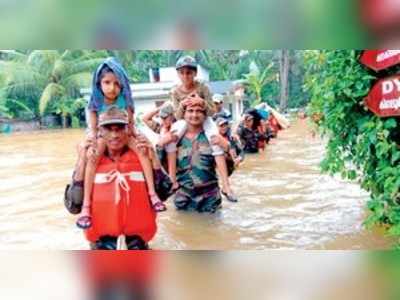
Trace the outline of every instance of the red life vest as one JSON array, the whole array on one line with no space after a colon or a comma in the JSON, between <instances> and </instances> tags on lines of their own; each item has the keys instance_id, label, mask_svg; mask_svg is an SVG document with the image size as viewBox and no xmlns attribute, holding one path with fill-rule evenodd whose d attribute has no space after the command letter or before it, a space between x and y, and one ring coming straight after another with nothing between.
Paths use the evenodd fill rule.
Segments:
<instances>
[{"instance_id":1,"label":"red life vest","mask_svg":"<svg viewBox=\"0 0 400 300\"><path fill-rule=\"evenodd\" d=\"M275 117L271 115L269 119L269 124L270 128L274 134L277 134L280 129L281 131L281 127Z\"/></svg>"},{"instance_id":2,"label":"red life vest","mask_svg":"<svg viewBox=\"0 0 400 300\"><path fill-rule=\"evenodd\" d=\"M138 235L147 242L153 238L157 230L156 221L156 214L151 206L145 179L142 167L137 156L132 150L129 150L122 155L118 161L113 161L104 155L99 161L93 187L91 206L92 223L92 227L85 231L86 238L90 241L95 242L102 236L108 235L113 236L125 235L129 236Z\"/></svg>"}]
</instances>

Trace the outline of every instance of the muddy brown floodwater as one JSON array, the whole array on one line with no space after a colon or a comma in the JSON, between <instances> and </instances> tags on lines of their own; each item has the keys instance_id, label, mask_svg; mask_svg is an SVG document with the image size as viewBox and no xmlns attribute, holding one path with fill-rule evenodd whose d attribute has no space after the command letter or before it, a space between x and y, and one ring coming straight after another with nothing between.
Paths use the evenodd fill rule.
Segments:
<instances>
[{"instance_id":1,"label":"muddy brown floodwater","mask_svg":"<svg viewBox=\"0 0 400 300\"><path fill-rule=\"evenodd\" d=\"M269 145L264 153L247 156L243 165L230 179L240 200L237 204L223 201L223 209L215 215L177 212L174 208L172 201L167 201L168 211L158 215L158 232L150 246L156 249L285 249L382 249L390 247L391 241L385 237L382 230L367 231L361 224L366 215L365 204L369 196L356 184L319 174L319 164L324 152L324 141L311 136L305 121L297 121ZM75 145L85 136L83 130L54 130L47 131L0 136L0 249L88 249L87 244L80 230L74 226L75 217L68 214L63 206L64 187L69 181L76 157Z\"/></svg>"}]
</instances>

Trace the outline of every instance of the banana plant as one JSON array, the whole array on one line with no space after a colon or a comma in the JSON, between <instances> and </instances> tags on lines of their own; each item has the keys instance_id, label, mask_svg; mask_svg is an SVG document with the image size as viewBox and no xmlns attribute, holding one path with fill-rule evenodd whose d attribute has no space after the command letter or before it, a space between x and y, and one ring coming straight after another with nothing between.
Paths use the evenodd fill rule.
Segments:
<instances>
[{"instance_id":1,"label":"banana plant","mask_svg":"<svg viewBox=\"0 0 400 300\"><path fill-rule=\"evenodd\" d=\"M249 67L250 71L249 73L244 75L245 80L244 82L247 87L251 93L255 95L255 99L251 105L256 105L262 102L262 96L261 98L263 88L270 82L276 79L276 73L271 74L271 70L273 66L273 63L269 64L261 73L256 63L254 61L251 62Z\"/></svg>"},{"instance_id":2,"label":"banana plant","mask_svg":"<svg viewBox=\"0 0 400 300\"><path fill-rule=\"evenodd\" d=\"M62 119L62 127L65 128L67 127L67 119L69 116L72 120L72 127L77 128L75 127L79 127L79 120L77 116L78 111L84 108L86 104L86 100L82 98L75 99L67 98L64 97L59 99L53 103L54 111L56 114L61 115Z\"/></svg>"},{"instance_id":3,"label":"banana plant","mask_svg":"<svg viewBox=\"0 0 400 300\"><path fill-rule=\"evenodd\" d=\"M0 73L4 79L4 83L0 91L5 94L8 99L26 99L24 104L35 112L35 117L43 116L51 102L64 98L75 98L79 97L79 91L81 87L86 87L90 85L92 73L97 65L103 61L107 53L98 53L87 50L67 50L63 51L55 50L36 50L25 53L17 51L6 51L2 50L1 53L8 59L0 61Z\"/></svg>"}]
</instances>

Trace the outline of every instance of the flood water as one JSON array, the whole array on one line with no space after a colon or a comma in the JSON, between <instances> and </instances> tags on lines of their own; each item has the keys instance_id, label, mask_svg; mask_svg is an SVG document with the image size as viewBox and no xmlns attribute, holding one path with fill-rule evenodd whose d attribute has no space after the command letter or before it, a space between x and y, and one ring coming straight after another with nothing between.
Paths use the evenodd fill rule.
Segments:
<instances>
[{"instance_id":1,"label":"flood water","mask_svg":"<svg viewBox=\"0 0 400 300\"><path fill-rule=\"evenodd\" d=\"M241 202L235 203L224 201L222 210L215 215L179 212L175 210L172 201L167 201L168 211L158 214L158 233L150 245L154 249L306 249L384 249L390 247L391 243L381 230L367 231L361 224L367 213L365 207L368 195L355 184L320 174L318 166L324 151L324 142L312 137L305 121L298 121L289 129L282 132L267 148L265 152L255 155L248 155L240 169L232 175L231 182ZM76 157L76 145L84 136L84 131L67 129L0 136L0 249L89 249L82 233L74 224L76 217L68 214L63 205L64 186L69 182Z\"/></svg>"}]
</instances>

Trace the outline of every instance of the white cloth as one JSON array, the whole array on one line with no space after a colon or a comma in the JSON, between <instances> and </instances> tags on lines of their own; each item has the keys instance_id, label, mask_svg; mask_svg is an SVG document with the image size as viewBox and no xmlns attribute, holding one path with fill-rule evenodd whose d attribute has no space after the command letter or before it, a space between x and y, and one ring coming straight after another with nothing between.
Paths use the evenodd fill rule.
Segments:
<instances>
[{"instance_id":1,"label":"white cloth","mask_svg":"<svg viewBox=\"0 0 400 300\"><path fill-rule=\"evenodd\" d=\"M207 117L203 124L203 128L206 136L211 146L214 156L223 155L225 151L218 145L212 145L211 141L213 136L217 136L219 133L218 128L216 124L211 117ZM187 129L187 122L184 120L179 120L173 124L170 130L177 136L179 141L183 137ZM171 143L167 144L165 148L168 153L177 151L177 143Z\"/></svg>"}]
</instances>

